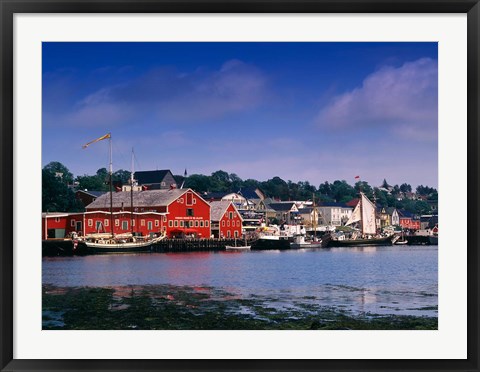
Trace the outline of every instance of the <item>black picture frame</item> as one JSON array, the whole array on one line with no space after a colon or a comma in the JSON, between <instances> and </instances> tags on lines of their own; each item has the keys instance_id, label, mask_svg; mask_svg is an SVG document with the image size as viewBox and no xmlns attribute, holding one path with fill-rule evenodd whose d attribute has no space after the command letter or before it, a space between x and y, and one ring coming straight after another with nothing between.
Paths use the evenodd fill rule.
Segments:
<instances>
[{"instance_id":1,"label":"black picture frame","mask_svg":"<svg viewBox=\"0 0 480 372\"><path fill-rule=\"evenodd\" d=\"M302 0L298 1L290 0L281 1L257 0L244 1L228 0L165 0L123 0L119 1L99 0L70 1L62 0L32 0L26 1L0 0L1 34L1 117L0 136L1 140L0 167L2 178L0 185L0 238L2 243L0 253L0 302L0 370L5 371L49 371L60 370L64 371L87 370L105 371L120 370L198 371L203 370L282 370L363 371L367 370L470 371L479 371L479 282L478 272L480 265L478 252L479 210L478 186L479 162L479 86L480 5L478 0ZM13 329L13 252L14 246L12 217L15 213L12 196L15 191L13 180L14 163L13 148L13 18L16 13L195 13L467 13L468 75L468 210L468 273L468 306L467 359L462 360L217 360L21 360L13 358L14 334Z\"/></svg>"}]
</instances>

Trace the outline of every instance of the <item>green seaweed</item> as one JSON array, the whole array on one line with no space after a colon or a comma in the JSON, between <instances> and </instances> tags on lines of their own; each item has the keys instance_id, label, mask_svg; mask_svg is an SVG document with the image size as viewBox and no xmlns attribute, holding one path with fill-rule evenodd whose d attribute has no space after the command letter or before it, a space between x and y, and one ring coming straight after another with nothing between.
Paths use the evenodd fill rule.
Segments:
<instances>
[{"instance_id":1,"label":"green seaweed","mask_svg":"<svg viewBox=\"0 0 480 372\"><path fill-rule=\"evenodd\" d=\"M279 299L255 295L247 298L241 298L216 288L177 286L168 285L111 287L101 288L89 287L60 288L47 285L43 287L43 329L87 330L225 330L377 330L414 329L438 329L438 319L434 317L404 316L370 314L354 315L343 309L323 307L316 304L296 302L290 307L284 307Z\"/></svg>"}]
</instances>

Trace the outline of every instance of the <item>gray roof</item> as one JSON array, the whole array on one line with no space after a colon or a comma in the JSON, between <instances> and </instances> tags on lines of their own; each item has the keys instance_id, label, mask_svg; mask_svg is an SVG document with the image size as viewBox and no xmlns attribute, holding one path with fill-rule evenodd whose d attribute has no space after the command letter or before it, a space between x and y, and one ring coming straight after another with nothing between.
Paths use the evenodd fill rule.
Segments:
<instances>
[{"instance_id":1,"label":"gray roof","mask_svg":"<svg viewBox=\"0 0 480 372\"><path fill-rule=\"evenodd\" d=\"M156 190L134 191L133 194L133 201L134 207L168 206L168 205L190 189L172 189L170 190ZM121 208L122 206L129 209L131 202L131 198L130 191L122 191L112 193L113 199L113 208ZM85 208L91 210L94 209L101 209L110 208L110 194L107 193L97 198Z\"/></svg>"},{"instance_id":2,"label":"gray roof","mask_svg":"<svg viewBox=\"0 0 480 372\"><path fill-rule=\"evenodd\" d=\"M82 190L77 190L77 192L81 192L87 194L88 194L94 197L98 197L108 192L104 191L100 191Z\"/></svg>"},{"instance_id":3,"label":"gray roof","mask_svg":"<svg viewBox=\"0 0 480 372\"><path fill-rule=\"evenodd\" d=\"M147 184L154 184L161 183L167 175L168 174L172 172L169 170L156 170L154 171L136 171L135 174L135 178L138 182L140 185Z\"/></svg>"},{"instance_id":4,"label":"gray roof","mask_svg":"<svg viewBox=\"0 0 480 372\"><path fill-rule=\"evenodd\" d=\"M295 204L294 202L283 202L279 203L270 203L268 206L269 208L274 210L277 211L289 211L292 209Z\"/></svg>"},{"instance_id":5,"label":"gray roof","mask_svg":"<svg viewBox=\"0 0 480 372\"><path fill-rule=\"evenodd\" d=\"M214 221L220 221L220 220L230 204L231 204L231 201L212 201L210 202L211 210L211 220Z\"/></svg>"}]
</instances>

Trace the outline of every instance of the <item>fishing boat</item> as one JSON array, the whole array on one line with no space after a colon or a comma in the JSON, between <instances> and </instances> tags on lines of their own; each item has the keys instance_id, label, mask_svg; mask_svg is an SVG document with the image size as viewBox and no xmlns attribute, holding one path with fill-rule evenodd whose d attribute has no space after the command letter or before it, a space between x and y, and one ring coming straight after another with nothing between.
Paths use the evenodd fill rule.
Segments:
<instances>
[{"instance_id":1,"label":"fishing boat","mask_svg":"<svg viewBox=\"0 0 480 372\"><path fill-rule=\"evenodd\" d=\"M151 251L153 245L166 237L165 233L158 236L155 233L150 236L140 236L134 233L133 228L133 217L134 219L133 204L134 172L133 165L133 148L132 151L132 167L130 180L131 204L131 222L132 230L130 234L115 235L114 231L113 210L113 182L112 177L113 173L112 152L112 142L111 133L108 134L84 145L83 148L87 148L92 143L105 139L109 139L109 182L110 204L109 211L111 232L104 234L91 234L84 237L80 243L85 245L90 252L95 253L117 253L142 252Z\"/></svg>"},{"instance_id":2,"label":"fishing boat","mask_svg":"<svg viewBox=\"0 0 480 372\"><path fill-rule=\"evenodd\" d=\"M360 223L360 228L352 233L350 237L340 236L332 236L328 244L329 247L345 247L371 245L392 245L393 235L381 236L376 233L376 223L375 204L370 201L363 192L360 192L360 197L359 201L346 225L347 226L356 223Z\"/></svg>"},{"instance_id":3,"label":"fishing boat","mask_svg":"<svg viewBox=\"0 0 480 372\"><path fill-rule=\"evenodd\" d=\"M302 235L298 235L294 237L294 241L290 243L290 247L294 249L307 248L322 248L322 240L320 239L314 239L309 241L304 238L306 237Z\"/></svg>"},{"instance_id":4,"label":"fishing boat","mask_svg":"<svg viewBox=\"0 0 480 372\"><path fill-rule=\"evenodd\" d=\"M290 249L290 244L293 237L288 234L285 230L281 230L275 225L266 227L262 227L258 233L256 240L251 243L251 250L281 250Z\"/></svg>"}]
</instances>

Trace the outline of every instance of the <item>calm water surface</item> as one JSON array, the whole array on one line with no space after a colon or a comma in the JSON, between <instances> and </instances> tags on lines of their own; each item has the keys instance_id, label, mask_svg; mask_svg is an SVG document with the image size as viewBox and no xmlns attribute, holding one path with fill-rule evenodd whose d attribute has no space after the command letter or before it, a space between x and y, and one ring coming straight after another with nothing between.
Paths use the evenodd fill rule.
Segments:
<instances>
[{"instance_id":1,"label":"calm water surface","mask_svg":"<svg viewBox=\"0 0 480 372\"><path fill-rule=\"evenodd\" d=\"M437 246L393 246L382 247L343 248L279 251L176 253L118 254L78 257L66 257L44 258L42 268L43 283L64 287L75 286L93 286L97 287L135 285L153 285L162 284L216 287L245 298L257 296L271 298L273 303L286 307L299 302L309 303L341 309L355 313L362 313L437 316L438 293Z\"/></svg>"}]
</instances>

